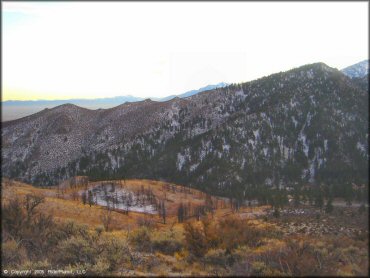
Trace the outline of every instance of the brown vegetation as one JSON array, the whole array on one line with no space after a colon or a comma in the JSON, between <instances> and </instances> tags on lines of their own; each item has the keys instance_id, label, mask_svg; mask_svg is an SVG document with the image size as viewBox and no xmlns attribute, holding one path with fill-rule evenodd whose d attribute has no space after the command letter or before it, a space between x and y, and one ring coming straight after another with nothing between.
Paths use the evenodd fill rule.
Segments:
<instances>
[{"instance_id":1,"label":"brown vegetation","mask_svg":"<svg viewBox=\"0 0 370 278\"><path fill-rule=\"evenodd\" d=\"M94 205L83 204L71 196L82 187L67 188L58 198L56 189L43 189L16 182L6 182L2 184L3 199L2 206L2 263L4 267L22 269L46 269L59 268L77 270L86 269L88 275L112 275L146 276L150 274L165 275L197 276L202 275L281 276L342 275L363 276L367 274L368 266L368 238L359 234L333 233L316 235L297 232L288 234L284 224L297 218L287 216L283 213L277 218L264 214L270 207L239 207L238 211L230 207L228 203L195 190L185 190L181 187L160 182L133 180L121 185L134 190L151 189L153 195L166 201L166 221L163 223L163 216L131 212L127 215L123 212ZM345 219L347 209L341 214L335 210L330 215L322 216L321 220L330 220ZM318 221L313 213L312 217L297 217L302 221ZM359 213L360 221L366 221L367 211ZM358 222L347 221L352 226ZM181 220L178 211L182 207Z\"/></svg>"}]
</instances>

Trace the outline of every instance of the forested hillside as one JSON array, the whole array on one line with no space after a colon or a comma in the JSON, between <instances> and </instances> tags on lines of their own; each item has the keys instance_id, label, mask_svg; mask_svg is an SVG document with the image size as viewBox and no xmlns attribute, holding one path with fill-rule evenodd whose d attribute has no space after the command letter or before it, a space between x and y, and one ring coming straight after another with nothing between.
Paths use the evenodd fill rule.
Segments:
<instances>
[{"instance_id":1,"label":"forested hillside","mask_svg":"<svg viewBox=\"0 0 370 278\"><path fill-rule=\"evenodd\" d=\"M288 185L311 183L335 184L340 192L350 183L367 183L368 157L368 95L366 80L350 79L341 72L322 63L317 63L276 74L253 81L208 91L183 99L178 98L165 102L144 101L124 104L111 109L90 110L71 105L64 105L17 120L4 123L2 132L3 154L3 175L37 184L52 185L74 175L87 175L92 179L123 178L147 178L171 181L203 189L218 194L226 195L242 192L247 188L258 186L271 186L284 187Z\"/></svg>"}]
</instances>

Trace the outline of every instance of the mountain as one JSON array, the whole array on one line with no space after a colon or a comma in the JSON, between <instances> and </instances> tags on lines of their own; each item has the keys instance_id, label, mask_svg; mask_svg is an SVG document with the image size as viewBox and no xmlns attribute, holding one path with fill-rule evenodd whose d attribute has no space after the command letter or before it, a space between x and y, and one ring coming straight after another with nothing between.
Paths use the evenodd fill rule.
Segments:
<instances>
[{"instance_id":1,"label":"mountain","mask_svg":"<svg viewBox=\"0 0 370 278\"><path fill-rule=\"evenodd\" d=\"M91 179L122 178L146 178L169 181L187 185L222 195L241 194L246 186L268 185L283 186L296 183L329 183L340 188L345 182L367 183L368 157L368 92L341 72L322 63L316 63L248 82L210 90L185 98L177 98L161 102L147 100L123 104L113 108L101 110L91 110L68 104L45 110L24 118L3 123L2 136L2 171L4 176L16 178L38 185L55 184L73 175L88 175Z\"/></svg>"},{"instance_id":2,"label":"mountain","mask_svg":"<svg viewBox=\"0 0 370 278\"><path fill-rule=\"evenodd\" d=\"M343 73L351 78L362 78L368 75L369 73L369 60L365 60L347 67L341 70Z\"/></svg>"},{"instance_id":3,"label":"mountain","mask_svg":"<svg viewBox=\"0 0 370 278\"><path fill-rule=\"evenodd\" d=\"M176 97L185 98L199 93L202 92L215 89L218 88L222 88L227 86L230 85L224 82L221 82L215 85L210 85L197 89L199 90L194 90L188 91L182 94L178 95L173 95L162 98L153 98L153 100L164 101L166 101Z\"/></svg>"},{"instance_id":4,"label":"mountain","mask_svg":"<svg viewBox=\"0 0 370 278\"><path fill-rule=\"evenodd\" d=\"M78 105L86 108L93 109L99 109L110 108L122 103L126 102L139 101L144 99L142 98L128 95L126 96L120 96L109 98L85 99L79 99L57 100L46 100L24 101L6 101L2 102L2 120L5 121L12 120L24 117L35 113L47 108L52 108L64 104L68 103Z\"/></svg>"},{"instance_id":5,"label":"mountain","mask_svg":"<svg viewBox=\"0 0 370 278\"><path fill-rule=\"evenodd\" d=\"M68 103L77 105L85 108L92 109L104 109L111 108L123 103L128 102L132 102L144 100L144 98L128 95L124 96L120 96L108 98L86 99L78 99L56 100L46 100L24 101L8 101L2 102L2 121L7 121L16 119L24 117L35 113L47 108L51 108ZM204 91L227 86L227 83L222 82L215 85L209 85L196 90L189 91L185 93L178 95L173 95L161 98L152 98L153 100L160 101L166 101L178 97L182 98L190 96Z\"/></svg>"}]
</instances>

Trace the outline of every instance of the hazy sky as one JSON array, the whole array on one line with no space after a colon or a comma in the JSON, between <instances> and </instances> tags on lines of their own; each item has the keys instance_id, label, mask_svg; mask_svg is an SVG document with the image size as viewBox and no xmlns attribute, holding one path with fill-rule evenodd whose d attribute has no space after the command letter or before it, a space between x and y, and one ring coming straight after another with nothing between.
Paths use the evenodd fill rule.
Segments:
<instances>
[{"instance_id":1,"label":"hazy sky","mask_svg":"<svg viewBox=\"0 0 370 278\"><path fill-rule=\"evenodd\" d=\"M87 98L106 97L130 94L143 97L176 94L219 82L240 82L252 80L272 73L287 70L307 63L322 62L339 69L368 58L368 2L321 3L317 2L294 3L248 2L175 2L171 3L161 2L79 2L75 3L2 2L3 22L3 62L3 100Z\"/></svg>"}]
</instances>

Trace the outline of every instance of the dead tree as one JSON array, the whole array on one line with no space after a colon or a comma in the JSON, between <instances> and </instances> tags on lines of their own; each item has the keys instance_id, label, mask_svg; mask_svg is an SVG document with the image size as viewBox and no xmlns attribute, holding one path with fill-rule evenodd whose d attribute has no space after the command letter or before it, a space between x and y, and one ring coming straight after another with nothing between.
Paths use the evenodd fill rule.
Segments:
<instances>
[{"instance_id":1,"label":"dead tree","mask_svg":"<svg viewBox=\"0 0 370 278\"><path fill-rule=\"evenodd\" d=\"M84 191L81 196L82 200L82 203L85 205L87 202L87 196L85 191Z\"/></svg>"},{"instance_id":2,"label":"dead tree","mask_svg":"<svg viewBox=\"0 0 370 278\"><path fill-rule=\"evenodd\" d=\"M79 196L77 192L76 191L72 192L72 196L71 194L73 200L77 201L79 198Z\"/></svg>"},{"instance_id":3,"label":"dead tree","mask_svg":"<svg viewBox=\"0 0 370 278\"><path fill-rule=\"evenodd\" d=\"M32 217L35 213L35 208L39 205L44 202L45 198L42 196L27 194L25 197L25 205L27 216L27 223L29 222Z\"/></svg>"},{"instance_id":4,"label":"dead tree","mask_svg":"<svg viewBox=\"0 0 370 278\"><path fill-rule=\"evenodd\" d=\"M178 221L180 223L182 223L184 220L184 207L182 203L180 203L180 204L177 211Z\"/></svg>"},{"instance_id":5,"label":"dead tree","mask_svg":"<svg viewBox=\"0 0 370 278\"><path fill-rule=\"evenodd\" d=\"M104 211L102 215L101 214L101 219L105 230L106 232L109 231L111 222L112 220L112 211L110 207L108 205L106 210L104 210Z\"/></svg>"},{"instance_id":6,"label":"dead tree","mask_svg":"<svg viewBox=\"0 0 370 278\"><path fill-rule=\"evenodd\" d=\"M88 201L90 208L94 203L94 201L92 191L89 190L88 193Z\"/></svg>"},{"instance_id":7,"label":"dead tree","mask_svg":"<svg viewBox=\"0 0 370 278\"><path fill-rule=\"evenodd\" d=\"M163 224L166 224L166 211L165 202L163 199L159 204L159 211L158 211L161 218L162 216L163 222Z\"/></svg>"}]
</instances>

